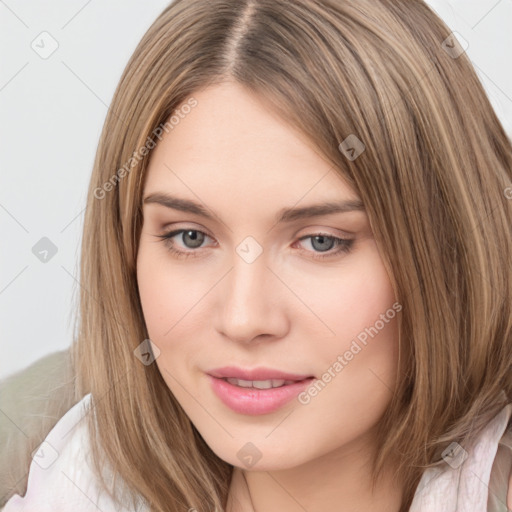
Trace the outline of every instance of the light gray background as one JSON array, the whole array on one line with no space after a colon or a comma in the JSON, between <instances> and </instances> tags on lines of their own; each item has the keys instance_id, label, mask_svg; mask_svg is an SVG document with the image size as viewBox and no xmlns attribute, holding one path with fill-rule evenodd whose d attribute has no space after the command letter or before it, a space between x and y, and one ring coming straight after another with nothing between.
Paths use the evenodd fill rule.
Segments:
<instances>
[{"instance_id":1,"label":"light gray background","mask_svg":"<svg viewBox=\"0 0 512 512\"><path fill-rule=\"evenodd\" d=\"M71 343L78 288L79 250L86 194L97 143L111 98L125 65L140 39L169 1L73 0L45 2L13 0L0 1L0 31L2 35L0 79L0 130L2 186L0 190L1 259L0 264L0 315L2 332L0 362L0 379L18 370L50 352L68 347ZM429 0L430 4L453 30L468 43L467 51L498 115L508 133L512 134L512 72L510 64L510 52L512 48L512 0ZM49 238L57 248L57 253L44 264L33 254L32 248L43 237ZM56 51L47 58L42 58L30 45L42 52L51 48L53 38L58 44Z\"/></svg>"}]
</instances>

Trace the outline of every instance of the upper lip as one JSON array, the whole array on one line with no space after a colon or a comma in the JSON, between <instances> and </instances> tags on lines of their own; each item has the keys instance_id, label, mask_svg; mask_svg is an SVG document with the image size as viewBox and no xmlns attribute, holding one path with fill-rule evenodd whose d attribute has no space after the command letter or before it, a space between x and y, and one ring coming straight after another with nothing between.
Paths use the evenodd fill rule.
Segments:
<instances>
[{"instance_id":1,"label":"upper lip","mask_svg":"<svg viewBox=\"0 0 512 512\"><path fill-rule=\"evenodd\" d=\"M226 366L228 367L217 368L206 372L211 376L219 378L235 378L250 381L256 381L276 379L300 381L314 376L311 375L302 375L285 372L276 369L261 367L249 369L245 369L232 366Z\"/></svg>"}]
</instances>

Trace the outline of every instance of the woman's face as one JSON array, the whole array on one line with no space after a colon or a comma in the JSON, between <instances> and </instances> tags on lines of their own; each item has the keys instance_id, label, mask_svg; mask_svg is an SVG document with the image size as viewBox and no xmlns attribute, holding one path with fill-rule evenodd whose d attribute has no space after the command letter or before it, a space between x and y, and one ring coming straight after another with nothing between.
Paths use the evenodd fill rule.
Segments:
<instances>
[{"instance_id":1,"label":"woman's face","mask_svg":"<svg viewBox=\"0 0 512 512\"><path fill-rule=\"evenodd\" d=\"M142 307L150 339L158 347L156 363L166 383L208 445L221 458L235 466L265 470L290 468L335 451L341 454L373 439L374 427L388 405L395 384L397 365L397 304L364 210L356 207L359 199L308 141L238 85L227 83L210 87L193 95L198 104L182 110L179 120L153 150L144 191L144 221L136 265ZM314 216L302 208L347 202L346 209ZM215 374L241 378L244 382L211 377ZM218 369L232 367L233 374Z\"/></svg>"}]
</instances>

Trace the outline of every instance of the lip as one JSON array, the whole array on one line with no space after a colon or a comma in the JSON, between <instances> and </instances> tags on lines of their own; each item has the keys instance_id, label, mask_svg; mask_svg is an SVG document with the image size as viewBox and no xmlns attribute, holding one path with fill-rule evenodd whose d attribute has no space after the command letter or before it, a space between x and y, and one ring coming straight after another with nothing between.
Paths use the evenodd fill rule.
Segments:
<instances>
[{"instance_id":1,"label":"lip","mask_svg":"<svg viewBox=\"0 0 512 512\"><path fill-rule=\"evenodd\" d=\"M269 369L242 370L234 367L226 367L208 373L207 376L214 392L223 403L237 413L248 415L259 415L272 413L291 401L308 386L314 380L314 376L305 376L287 373ZM246 388L236 386L224 380L227 376L244 380L264 380L273 379L296 380L294 383L275 388L266 389Z\"/></svg>"},{"instance_id":2,"label":"lip","mask_svg":"<svg viewBox=\"0 0 512 512\"><path fill-rule=\"evenodd\" d=\"M207 372L210 376L215 377L220 379L225 378L234 378L251 381L260 380L278 379L300 381L314 376L310 375L301 375L284 372L271 368L261 367L250 369L244 369L232 366L225 366L227 367L218 368Z\"/></svg>"}]
</instances>

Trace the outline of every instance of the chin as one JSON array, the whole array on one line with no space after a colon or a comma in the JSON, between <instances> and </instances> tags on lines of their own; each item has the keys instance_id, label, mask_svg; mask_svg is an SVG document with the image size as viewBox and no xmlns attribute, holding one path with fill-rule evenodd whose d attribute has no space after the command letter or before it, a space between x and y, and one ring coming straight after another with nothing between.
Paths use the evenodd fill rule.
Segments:
<instances>
[{"instance_id":1,"label":"chin","mask_svg":"<svg viewBox=\"0 0 512 512\"><path fill-rule=\"evenodd\" d=\"M281 443L278 448L270 443L265 444L262 442L255 441L251 442L249 437L247 441L232 441L228 450L225 444L221 447L209 445L212 450L217 456L226 462L243 470L250 471L275 471L286 470L300 465L315 457L313 453L309 459L297 446L290 443L285 445Z\"/></svg>"}]
</instances>

